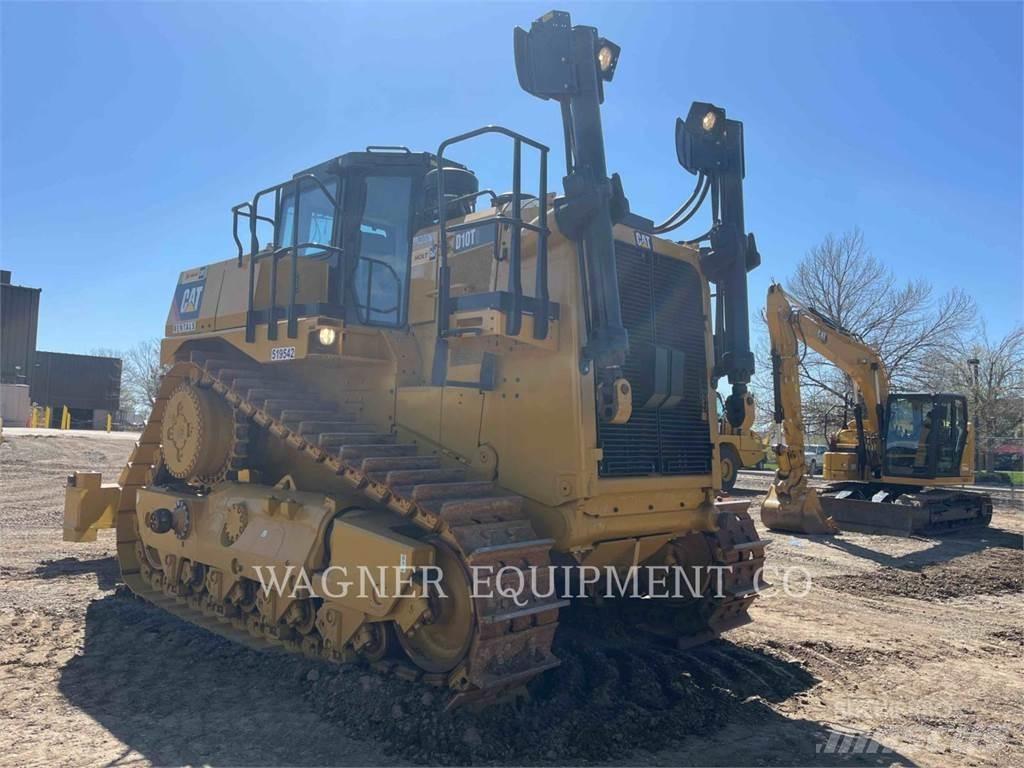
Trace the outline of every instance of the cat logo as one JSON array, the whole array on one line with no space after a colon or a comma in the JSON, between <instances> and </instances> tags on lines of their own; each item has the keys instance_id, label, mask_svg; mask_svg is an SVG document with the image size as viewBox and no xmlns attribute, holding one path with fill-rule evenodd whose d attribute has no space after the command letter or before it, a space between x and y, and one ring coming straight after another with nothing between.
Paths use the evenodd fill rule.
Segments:
<instances>
[{"instance_id":1,"label":"cat logo","mask_svg":"<svg viewBox=\"0 0 1024 768\"><path fill-rule=\"evenodd\" d=\"M176 316L172 320L180 321L193 320L197 318L199 314L205 289L205 272L203 272L200 279L194 279L188 282L179 283L176 291L172 311Z\"/></svg>"},{"instance_id":2,"label":"cat logo","mask_svg":"<svg viewBox=\"0 0 1024 768\"><path fill-rule=\"evenodd\" d=\"M634 234L636 246L642 249L649 250L653 249L651 236L645 233L639 231L635 231Z\"/></svg>"},{"instance_id":3,"label":"cat logo","mask_svg":"<svg viewBox=\"0 0 1024 768\"><path fill-rule=\"evenodd\" d=\"M202 284L188 288L183 291L179 309L181 315L198 312L204 287Z\"/></svg>"}]
</instances>

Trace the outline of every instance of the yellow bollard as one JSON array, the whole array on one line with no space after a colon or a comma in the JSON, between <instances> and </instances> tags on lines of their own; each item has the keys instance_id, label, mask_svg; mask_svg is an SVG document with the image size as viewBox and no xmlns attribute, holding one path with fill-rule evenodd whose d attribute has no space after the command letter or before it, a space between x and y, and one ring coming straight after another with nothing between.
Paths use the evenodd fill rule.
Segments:
<instances>
[{"instance_id":1,"label":"yellow bollard","mask_svg":"<svg viewBox=\"0 0 1024 768\"><path fill-rule=\"evenodd\" d=\"M106 420L106 432L110 433L112 430L112 415L108 412Z\"/></svg>"},{"instance_id":2,"label":"yellow bollard","mask_svg":"<svg viewBox=\"0 0 1024 768\"><path fill-rule=\"evenodd\" d=\"M44 413L43 422L42 426L46 428L50 428L52 423L52 410L51 406L45 406Z\"/></svg>"},{"instance_id":3,"label":"yellow bollard","mask_svg":"<svg viewBox=\"0 0 1024 768\"><path fill-rule=\"evenodd\" d=\"M69 410L65 404L62 411L61 430L70 430L70 414Z\"/></svg>"}]
</instances>

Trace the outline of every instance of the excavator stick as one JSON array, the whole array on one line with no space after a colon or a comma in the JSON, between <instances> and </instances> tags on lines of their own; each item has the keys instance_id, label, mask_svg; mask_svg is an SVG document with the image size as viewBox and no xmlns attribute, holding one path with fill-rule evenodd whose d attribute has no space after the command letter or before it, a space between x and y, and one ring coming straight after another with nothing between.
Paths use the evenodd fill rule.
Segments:
<instances>
[{"instance_id":1,"label":"excavator stick","mask_svg":"<svg viewBox=\"0 0 1024 768\"><path fill-rule=\"evenodd\" d=\"M826 517L817 493L812 489L808 488L795 496L779 492L773 484L761 506L761 521L771 530L795 533L831 535L837 533L839 529L831 517Z\"/></svg>"}]
</instances>

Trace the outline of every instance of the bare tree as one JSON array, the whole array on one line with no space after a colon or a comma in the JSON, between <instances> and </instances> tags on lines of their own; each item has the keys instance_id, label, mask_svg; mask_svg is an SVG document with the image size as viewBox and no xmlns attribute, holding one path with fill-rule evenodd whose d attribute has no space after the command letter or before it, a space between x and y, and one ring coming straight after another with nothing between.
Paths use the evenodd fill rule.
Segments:
<instances>
[{"instance_id":1,"label":"bare tree","mask_svg":"<svg viewBox=\"0 0 1024 768\"><path fill-rule=\"evenodd\" d=\"M974 323L976 309L973 299L960 289L954 289L937 298L931 284L922 278L899 283L890 269L872 255L860 230L856 228L839 236L829 234L803 257L785 288L800 303L812 308L878 350L885 363L894 389L906 391L924 388L935 365L951 344L959 344ZM801 366L801 384L808 435L824 435L835 430L842 420L844 403L852 393L852 386L847 376L818 355L808 351ZM770 361L765 358L759 367L769 372L767 384L770 388Z\"/></svg>"},{"instance_id":2,"label":"bare tree","mask_svg":"<svg viewBox=\"0 0 1024 768\"><path fill-rule=\"evenodd\" d=\"M162 378L167 368L160 363L160 339L150 339L140 342L126 352L123 358L122 388L133 405L135 417L146 419L155 403Z\"/></svg>"},{"instance_id":3,"label":"bare tree","mask_svg":"<svg viewBox=\"0 0 1024 768\"><path fill-rule=\"evenodd\" d=\"M124 360L126 381L128 388L134 391L140 403L146 408L151 409L155 403L161 379L165 371L160 362L160 339L150 339L140 342L126 353Z\"/></svg>"},{"instance_id":4,"label":"bare tree","mask_svg":"<svg viewBox=\"0 0 1024 768\"><path fill-rule=\"evenodd\" d=\"M980 457L984 466L991 467L991 459L987 455L1002 441L1024 439L1024 326L1017 326L1000 339L991 339L983 322L978 324L977 332L950 345L936 360L926 375L926 389L933 391L949 391L967 394L971 419L975 426Z\"/></svg>"},{"instance_id":5,"label":"bare tree","mask_svg":"<svg viewBox=\"0 0 1024 768\"><path fill-rule=\"evenodd\" d=\"M90 351L91 355L121 359L122 363L121 375L120 408L124 418L130 421L145 421L154 405L162 377L167 369L160 364L160 340L156 338L142 341L125 352L111 348L95 348Z\"/></svg>"}]
</instances>

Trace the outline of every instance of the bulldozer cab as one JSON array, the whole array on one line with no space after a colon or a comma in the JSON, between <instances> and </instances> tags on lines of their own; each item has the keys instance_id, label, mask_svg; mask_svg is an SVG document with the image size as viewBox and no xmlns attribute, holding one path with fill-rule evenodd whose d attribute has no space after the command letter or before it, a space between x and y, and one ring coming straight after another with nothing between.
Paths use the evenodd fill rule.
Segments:
<instances>
[{"instance_id":1,"label":"bulldozer cab","mask_svg":"<svg viewBox=\"0 0 1024 768\"><path fill-rule=\"evenodd\" d=\"M247 251L250 259L250 280L246 327L247 340L252 341L256 324L266 324L269 338L275 339L279 320L288 319L288 337L294 337L297 318L315 316L339 319L358 326L401 327L407 322L410 260L414 230L437 221L436 206L431 207L427 181L438 165L431 153L414 153L403 147L370 148L366 151L349 153L295 174L292 179L256 193L252 201L233 207L234 233L240 265ZM475 188L475 176L461 165L448 161L445 173L457 174L462 185ZM244 247L240 224L248 226L249 248ZM471 200L458 209L471 210Z\"/></svg>"},{"instance_id":2,"label":"bulldozer cab","mask_svg":"<svg viewBox=\"0 0 1024 768\"><path fill-rule=\"evenodd\" d=\"M959 477L961 473L961 462L967 440L967 405L965 396L952 394L893 394L887 398L885 422L886 426L883 450L883 474L887 476L913 478Z\"/></svg>"}]
</instances>

